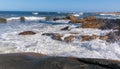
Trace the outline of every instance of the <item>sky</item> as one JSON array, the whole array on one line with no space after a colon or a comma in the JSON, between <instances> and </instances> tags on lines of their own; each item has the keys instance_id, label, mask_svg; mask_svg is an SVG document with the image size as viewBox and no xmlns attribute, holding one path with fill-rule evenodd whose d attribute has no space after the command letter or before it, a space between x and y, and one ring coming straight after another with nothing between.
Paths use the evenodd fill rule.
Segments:
<instances>
[{"instance_id":1,"label":"sky","mask_svg":"<svg viewBox=\"0 0 120 69\"><path fill-rule=\"evenodd\" d=\"M109 11L113 11L111 12L116 11L114 12L119 11L120 11L120 0L0 0L0 11L79 11L84 12L82 11L86 12L90 12L94 11L96 12Z\"/></svg>"}]
</instances>

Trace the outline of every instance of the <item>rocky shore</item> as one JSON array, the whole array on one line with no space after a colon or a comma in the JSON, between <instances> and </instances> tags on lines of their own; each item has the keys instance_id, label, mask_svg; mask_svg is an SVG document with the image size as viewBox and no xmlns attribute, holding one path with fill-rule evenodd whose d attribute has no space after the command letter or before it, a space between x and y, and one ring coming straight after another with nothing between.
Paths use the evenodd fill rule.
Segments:
<instances>
[{"instance_id":1,"label":"rocky shore","mask_svg":"<svg viewBox=\"0 0 120 69\"><path fill-rule=\"evenodd\" d=\"M0 57L0 69L120 69L120 61L114 60L97 59L83 58L68 57L52 56L48 56L43 54L33 53L15 53L11 54L1 54Z\"/></svg>"}]
</instances>

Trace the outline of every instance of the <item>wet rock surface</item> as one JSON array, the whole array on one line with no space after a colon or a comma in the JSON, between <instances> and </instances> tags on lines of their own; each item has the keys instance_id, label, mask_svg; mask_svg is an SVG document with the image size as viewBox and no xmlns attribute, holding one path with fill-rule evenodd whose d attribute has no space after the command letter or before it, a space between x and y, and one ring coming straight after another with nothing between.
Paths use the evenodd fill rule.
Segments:
<instances>
[{"instance_id":1,"label":"wet rock surface","mask_svg":"<svg viewBox=\"0 0 120 69\"><path fill-rule=\"evenodd\" d=\"M23 31L25 32L21 32L17 35L35 35L36 33L32 31Z\"/></svg>"},{"instance_id":2,"label":"wet rock surface","mask_svg":"<svg viewBox=\"0 0 120 69\"><path fill-rule=\"evenodd\" d=\"M0 69L120 69L120 61L113 60L97 59L82 58L68 57L61 57L47 56L43 54L33 53L16 53L12 54L1 54L0 57Z\"/></svg>"}]
</instances>

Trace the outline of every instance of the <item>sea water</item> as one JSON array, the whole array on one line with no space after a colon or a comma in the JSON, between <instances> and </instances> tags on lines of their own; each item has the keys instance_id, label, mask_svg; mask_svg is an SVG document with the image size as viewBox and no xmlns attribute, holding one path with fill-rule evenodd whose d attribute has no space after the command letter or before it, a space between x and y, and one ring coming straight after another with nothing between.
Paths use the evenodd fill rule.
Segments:
<instances>
[{"instance_id":1,"label":"sea water","mask_svg":"<svg viewBox=\"0 0 120 69\"><path fill-rule=\"evenodd\" d=\"M67 16L75 13L51 12L17 12L3 11L1 12L0 13L0 17L3 17L7 19L8 21L8 23L0 23L0 52L1 54L6 53L26 52L33 52L45 54L49 55L60 56L70 56L86 58L95 58L114 59L119 59L120 61L120 43L118 42L113 43L109 43L103 40L97 39L89 41L86 41L74 40L71 42L67 43L63 41L60 41L54 40L49 36L44 36L41 34L46 33L57 33L64 34L64 37L69 36L71 32L72 33L78 33L78 37L80 35L93 35L91 34L98 35L104 35L113 30L105 30L86 28L87 29L79 28L74 28L79 25L75 24L70 24L69 21L61 20L63 21L55 21L49 20L49 21L44 18L49 17L62 17ZM112 18L117 17L115 18L120 18L119 16L105 15L101 14L89 13L84 13L79 15L79 13L78 12L79 18L82 18L88 16L94 16L102 18ZM19 35L17 34L24 31L33 31L37 33L38 34L32 35ZM66 26L70 26L72 30L68 31L62 31L59 29L66 27ZM19 20L19 19L22 15L23 16L26 18L26 21L21 23ZM33 14L36 13L38 14ZM75 15L77 14L76 12Z\"/></svg>"}]
</instances>

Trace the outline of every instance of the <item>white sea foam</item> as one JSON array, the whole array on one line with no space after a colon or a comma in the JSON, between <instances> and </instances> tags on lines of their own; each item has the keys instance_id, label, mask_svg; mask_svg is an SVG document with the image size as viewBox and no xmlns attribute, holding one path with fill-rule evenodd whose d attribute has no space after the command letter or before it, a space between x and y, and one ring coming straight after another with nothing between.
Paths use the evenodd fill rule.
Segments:
<instances>
[{"instance_id":1,"label":"white sea foam","mask_svg":"<svg viewBox=\"0 0 120 69\"><path fill-rule=\"evenodd\" d=\"M71 21L69 20L57 20L52 22L61 23L69 23Z\"/></svg>"},{"instance_id":2,"label":"white sea foam","mask_svg":"<svg viewBox=\"0 0 120 69\"><path fill-rule=\"evenodd\" d=\"M34 52L46 54L50 55L59 56L73 56L77 57L92 58L97 58L112 59L116 59L120 60L120 47L119 43L108 43L105 41L99 39L95 39L95 40L81 42L80 40L73 40L73 42L68 43L61 41L54 40L49 36L43 36L40 34L52 32L53 33L58 33L66 35L63 37L69 36L70 34L70 32L75 32L80 33L77 35L92 35L90 34L102 35L107 34L105 33L112 31L110 30L105 30L105 31L97 29L91 29L73 28L69 31L61 31L60 29L66 26L68 26L67 24L61 25L53 25L37 23L31 23L29 24L25 24L7 25L10 27L5 27L9 29L4 29L4 31L6 31L8 31L1 34L0 35L0 53L7 53L24 52ZM28 30L33 31L37 33L38 34L25 36L19 35L18 34L18 33L23 31L27 31ZM3 30L0 29L0 31L3 31ZM69 26L71 26L70 24ZM15 26L17 27L14 27Z\"/></svg>"},{"instance_id":3,"label":"white sea foam","mask_svg":"<svg viewBox=\"0 0 120 69\"><path fill-rule=\"evenodd\" d=\"M28 16L24 17L26 19L24 20L32 21L41 20L45 20L47 18L45 17L40 17L30 16L26 17ZM20 17L11 17L6 19L8 20L6 21L13 21L20 20Z\"/></svg>"},{"instance_id":4,"label":"white sea foam","mask_svg":"<svg viewBox=\"0 0 120 69\"><path fill-rule=\"evenodd\" d=\"M75 13L71 15L78 17L84 14L81 12L79 13Z\"/></svg>"},{"instance_id":5,"label":"white sea foam","mask_svg":"<svg viewBox=\"0 0 120 69\"><path fill-rule=\"evenodd\" d=\"M34 15L38 15L40 13L35 12L31 13Z\"/></svg>"},{"instance_id":6,"label":"white sea foam","mask_svg":"<svg viewBox=\"0 0 120 69\"><path fill-rule=\"evenodd\" d=\"M99 14L104 16L107 15L116 16L116 14Z\"/></svg>"}]
</instances>

